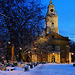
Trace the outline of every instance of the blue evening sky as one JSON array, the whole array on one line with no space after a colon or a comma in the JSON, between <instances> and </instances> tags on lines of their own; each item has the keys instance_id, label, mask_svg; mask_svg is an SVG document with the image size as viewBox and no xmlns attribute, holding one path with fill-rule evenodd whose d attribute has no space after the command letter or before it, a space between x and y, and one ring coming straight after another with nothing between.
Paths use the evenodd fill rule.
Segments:
<instances>
[{"instance_id":1,"label":"blue evening sky","mask_svg":"<svg viewBox=\"0 0 75 75\"><path fill-rule=\"evenodd\" d=\"M73 41L75 41L75 0L52 0L54 5L55 5L55 9L57 13L59 18L58 19L59 34L66 37L70 37L68 38L71 39ZM41 0L42 3L46 6L46 10L44 10L46 14L47 11L47 8L49 4L50 0Z\"/></svg>"}]
</instances>

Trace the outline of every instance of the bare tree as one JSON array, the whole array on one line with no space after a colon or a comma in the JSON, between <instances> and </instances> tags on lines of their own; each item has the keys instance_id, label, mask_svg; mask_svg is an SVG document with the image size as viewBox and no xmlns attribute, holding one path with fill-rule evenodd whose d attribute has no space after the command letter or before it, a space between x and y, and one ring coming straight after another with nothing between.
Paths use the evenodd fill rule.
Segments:
<instances>
[{"instance_id":1,"label":"bare tree","mask_svg":"<svg viewBox=\"0 0 75 75\"><path fill-rule=\"evenodd\" d=\"M0 39L1 38L5 40L4 42L10 41L14 44L16 49L17 49L21 46L24 46L28 44L30 45L33 40L34 42L34 40L36 37L36 35L40 36L39 35L41 32L43 28L42 23L43 18L44 20L44 16L42 11L44 8L45 7L41 4L40 0L1 0L0 3L0 37L1 35Z\"/></svg>"}]
</instances>

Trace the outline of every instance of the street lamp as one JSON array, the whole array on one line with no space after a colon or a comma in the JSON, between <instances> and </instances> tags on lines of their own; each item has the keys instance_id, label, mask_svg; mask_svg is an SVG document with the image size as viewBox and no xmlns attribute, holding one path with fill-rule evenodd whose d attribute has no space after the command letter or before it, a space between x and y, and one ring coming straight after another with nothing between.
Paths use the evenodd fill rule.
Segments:
<instances>
[{"instance_id":1,"label":"street lamp","mask_svg":"<svg viewBox=\"0 0 75 75\"><path fill-rule=\"evenodd\" d=\"M19 61L21 61L21 52L22 48L20 46L19 50L20 48L19 53Z\"/></svg>"},{"instance_id":2,"label":"street lamp","mask_svg":"<svg viewBox=\"0 0 75 75\"><path fill-rule=\"evenodd\" d=\"M21 50L22 50L21 46L20 49Z\"/></svg>"},{"instance_id":3,"label":"street lamp","mask_svg":"<svg viewBox=\"0 0 75 75\"><path fill-rule=\"evenodd\" d=\"M11 44L11 42L8 42L8 44Z\"/></svg>"},{"instance_id":4,"label":"street lamp","mask_svg":"<svg viewBox=\"0 0 75 75\"><path fill-rule=\"evenodd\" d=\"M74 53L71 53L72 58L71 56L72 63L74 60Z\"/></svg>"},{"instance_id":5,"label":"street lamp","mask_svg":"<svg viewBox=\"0 0 75 75\"><path fill-rule=\"evenodd\" d=\"M53 55L55 54L54 52Z\"/></svg>"},{"instance_id":6,"label":"street lamp","mask_svg":"<svg viewBox=\"0 0 75 75\"><path fill-rule=\"evenodd\" d=\"M74 53L71 54L74 55Z\"/></svg>"},{"instance_id":7,"label":"street lamp","mask_svg":"<svg viewBox=\"0 0 75 75\"><path fill-rule=\"evenodd\" d=\"M7 42L7 48L6 46L7 50L6 59L8 63L9 58L10 60L11 58L11 42L9 42L11 41Z\"/></svg>"}]
</instances>

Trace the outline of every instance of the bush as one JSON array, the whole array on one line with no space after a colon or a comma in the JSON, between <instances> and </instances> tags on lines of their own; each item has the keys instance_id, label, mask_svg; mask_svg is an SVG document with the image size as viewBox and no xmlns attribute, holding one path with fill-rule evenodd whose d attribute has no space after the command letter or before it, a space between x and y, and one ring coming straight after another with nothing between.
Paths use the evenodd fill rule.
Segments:
<instances>
[{"instance_id":1,"label":"bush","mask_svg":"<svg viewBox=\"0 0 75 75\"><path fill-rule=\"evenodd\" d=\"M75 63L73 65L75 68Z\"/></svg>"},{"instance_id":2,"label":"bush","mask_svg":"<svg viewBox=\"0 0 75 75\"><path fill-rule=\"evenodd\" d=\"M37 66L35 62L34 64L34 67Z\"/></svg>"},{"instance_id":3,"label":"bush","mask_svg":"<svg viewBox=\"0 0 75 75\"><path fill-rule=\"evenodd\" d=\"M41 64L41 62L37 62L37 64Z\"/></svg>"},{"instance_id":4,"label":"bush","mask_svg":"<svg viewBox=\"0 0 75 75\"><path fill-rule=\"evenodd\" d=\"M26 69L23 71L29 71L29 67L27 66L23 69Z\"/></svg>"},{"instance_id":5,"label":"bush","mask_svg":"<svg viewBox=\"0 0 75 75\"><path fill-rule=\"evenodd\" d=\"M12 63L16 66L17 66L17 63Z\"/></svg>"},{"instance_id":6,"label":"bush","mask_svg":"<svg viewBox=\"0 0 75 75\"><path fill-rule=\"evenodd\" d=\"M34 65L30 64L30 68L33 68L33 66Z\"/></svg>"},{"instance_id":7,"label":"bush","mask_svg":"<svg viewBox=\"0 0 75 75\"><path fill-rule=\"evenodd\" d=\"M15 70L15 68L13 69L11 69L11 71Z\"/></svg>"},{"instance_id":8,"label":"bush","mask_svg":"<svg viewBox=\"0 0 75 75\"><path fill-rule=\"evenodd\" d=\"M45 60L44 62L43 60L42 64L46 64Z\"/></svg>"},{"instance_id":9,"label":"bush","mask_svg":"<svg viewBox=\"0 0 75 75\"><path fill-rule=\"evenodd\" d=\"M2 66L0 66L0 70L1 70L5 71L6 69L6 67Z\"/></svg>"}]
</instances>

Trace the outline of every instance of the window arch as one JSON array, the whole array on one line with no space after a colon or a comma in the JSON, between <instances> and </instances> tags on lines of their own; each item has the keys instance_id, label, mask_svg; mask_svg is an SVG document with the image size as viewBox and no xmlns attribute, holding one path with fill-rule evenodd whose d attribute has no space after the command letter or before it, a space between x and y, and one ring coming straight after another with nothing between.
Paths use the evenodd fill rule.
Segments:
<instances>
[{"instance_id":1,"label":"window arch","mask_svg":"<svg viewBox=\"0 0 75 75\"><path fill-rule=\"evenodd\" d=\"M51 27L54 27L54 23L53 21Z\"/></svg>"},{"instance_id":2,"label":"window arch","mask_svg":"<svg viewBox=\"0 0 75 75\"><path fill-rule=\"evenodd\" d=\"M51 12L53 12L53 9L51 9Z\"/></svg>"},{"instance_id":3,"label":"window arch","mask_svg":"<svg viewBox=\"0 0 75 75\"><path fill-rule=\"evenodd\" d=\"M54 36L51 37L54 38Z\"/></svg>"}]
</instances>

